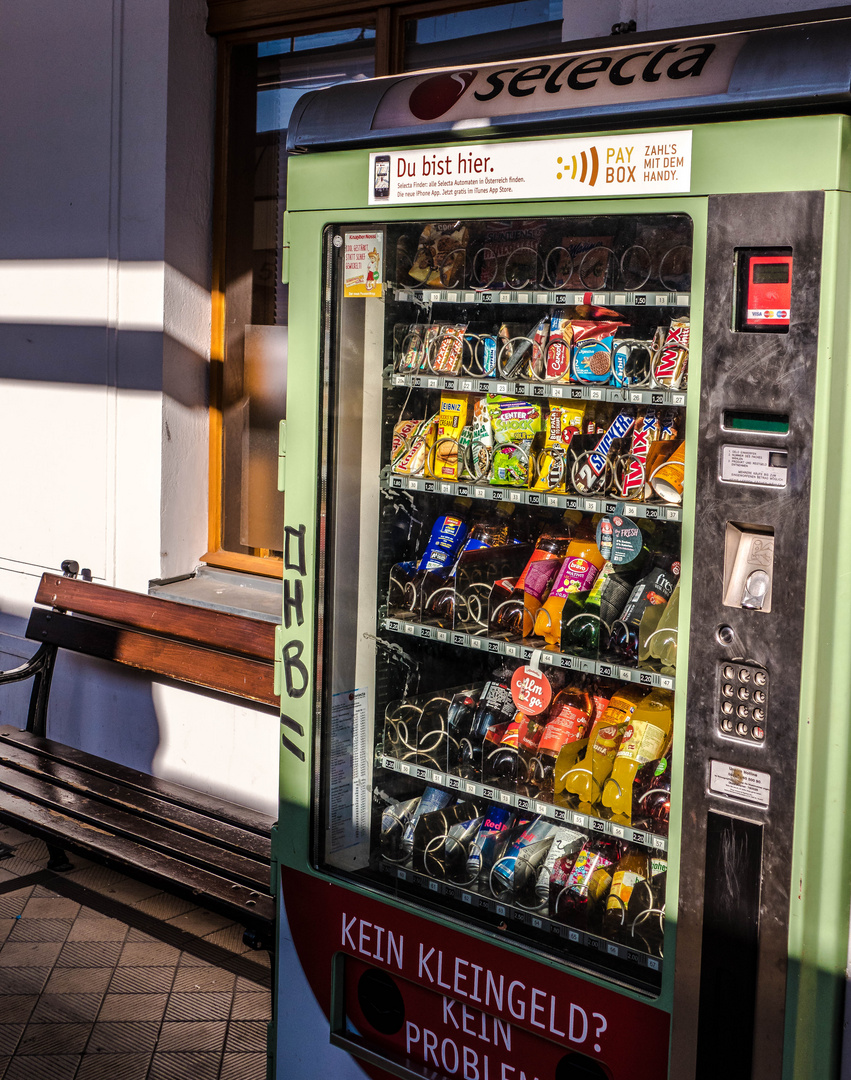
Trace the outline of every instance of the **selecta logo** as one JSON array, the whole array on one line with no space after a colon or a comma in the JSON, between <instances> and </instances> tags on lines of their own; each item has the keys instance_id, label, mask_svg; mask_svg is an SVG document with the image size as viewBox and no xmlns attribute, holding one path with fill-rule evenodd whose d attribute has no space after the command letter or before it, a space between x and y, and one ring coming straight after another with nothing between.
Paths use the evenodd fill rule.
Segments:
<instances>
[{"instance_id":1,"label":"selecta logo","mask_svg":"<svg viewBox=\"0 0 851 1080\"><path fill-rule=\"evenodd\" d=\"M409 108L414 117L422 121L431 121L439 118L457 103L476 77L476 72L471 70L449 73L442 73L427 79L416 86L410 95Z\"/></svg>"},{"instance_id":2,"label":"selecta logo","mask_svg":"<svg viewBox=\"0 0 851 1080\"><path fill-rule=\"evenodd\" d=\"M413 120L423 123L532 113L569 108L721 93L727 90L732 68L747 35L730 35L721 39L699 39L612 49L601 52L585 52L444 72L428 76L409 76L392 86L379 106L371 126L385 128ZM583 166L591 177L594 163L590 160Z\"/></svg>"}]
</instances>

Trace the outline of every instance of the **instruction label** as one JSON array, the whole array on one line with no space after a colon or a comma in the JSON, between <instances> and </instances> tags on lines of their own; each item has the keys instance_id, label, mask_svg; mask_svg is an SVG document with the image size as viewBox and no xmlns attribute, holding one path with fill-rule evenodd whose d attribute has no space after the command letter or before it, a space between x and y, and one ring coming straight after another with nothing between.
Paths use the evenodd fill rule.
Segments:
<instances>
[{"instance_id":1,"label":"instruction label","mask_svg":"<svg viewBox=\"0 0 851 1080\"><path fill-rule=\"evenodd\" d=\"M729 798L768 808L770 800L770 775L762 772L712 760L710 764L710 792Z\"/></svg>"},{"instance_id":2,"label":"instruction label","mask_svg":"<svg viewBox=\"0 0 851 1080\"><path fill-rule=\"evenodd\" d=\"M331 715L331 756L329 774L329 797L328 801L331 851L336 852L358 844L368 832L370 799L367 748L367 689L358 689L333 695Z\"/></svg>"},{"instance_id":3,"label":"instruction label","mask_svg":"<svg viewBox=\"0 0 851 1080\"><path fill-rule=\"evenodd\" d=\"M722 448L721 479L726 482L748 484L773 487L785 487L787 483L787 452L761 447L752 447L726 444Z\"/></svg>"}]
</instances>

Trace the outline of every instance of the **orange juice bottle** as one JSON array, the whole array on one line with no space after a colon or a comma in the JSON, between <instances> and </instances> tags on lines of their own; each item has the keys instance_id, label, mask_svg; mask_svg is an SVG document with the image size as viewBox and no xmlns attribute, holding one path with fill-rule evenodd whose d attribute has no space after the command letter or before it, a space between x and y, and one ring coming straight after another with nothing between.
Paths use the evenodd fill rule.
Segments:
<instances>
[{"instance_id":1,"label":"orange juice bottle","mask_svg":"<svg viewBox=\"0 0 851 1080\"><path fill-rule=\"evenodd\" d=\"M673 691L657 688L650 692L635 708L623 735L608 779L603 790L602 805L611 809L617 814L631 820L633 780L639 767L661 756L670 736L672 725Z\"/></svg>"},{"instance_id":2,"label":"orange juice bottle","mask_svg":"<svg viewBox=\"0 0 851 1080\"><path fill-rule=\"evenodd\" d=\"M535 616L534 634L544 638L550 647L559 649L561 640L561 616L568 598L577 593L586 593L591 589L605 562L594 539L577 537L570 542L563 562L547 599Z\"/></svg>"},{"instance_id":3,"label":"orange juice bottle","mask_svg":"<svg viewBox=\"0 0 851 1080\"><path fill-rule=\"evenodd\" d=\"M620 741L637 706L648 693L639 686L625 685L616 691L602 715L594 724L589 735L587 748L583 757L568 773L565 784L565 792L579 796L582 802L593 805L599 799L605 783L611 773Z\"/></svg>"}]
</instances>

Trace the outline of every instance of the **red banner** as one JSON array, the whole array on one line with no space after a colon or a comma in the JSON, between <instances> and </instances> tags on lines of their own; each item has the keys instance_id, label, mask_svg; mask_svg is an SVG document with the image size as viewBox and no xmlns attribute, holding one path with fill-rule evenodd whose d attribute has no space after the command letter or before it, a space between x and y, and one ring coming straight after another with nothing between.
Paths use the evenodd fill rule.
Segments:
<instances>
[{"instance_id":1,"label":"red banner","mask_svg":"<svg viewBox=\"0 0 851 1080\"><path fill-rule=\"evenodd\" d=\"M344 991L347 1014L367 1048L413 1061L440 1076L482 1080L555 1080L571 1071L555 1072L562 1060L578 1054L597 1063L601 1080L664 1080L668 1065L669 1015L659 1008L516 953L288 868L282 868L282 885L292 936L306 975L326 1015L330 1014L332 965L335 957L345 953ZM370 984L384 979L379 1012L370 1007Z\"/></svg>"}]
</instances>

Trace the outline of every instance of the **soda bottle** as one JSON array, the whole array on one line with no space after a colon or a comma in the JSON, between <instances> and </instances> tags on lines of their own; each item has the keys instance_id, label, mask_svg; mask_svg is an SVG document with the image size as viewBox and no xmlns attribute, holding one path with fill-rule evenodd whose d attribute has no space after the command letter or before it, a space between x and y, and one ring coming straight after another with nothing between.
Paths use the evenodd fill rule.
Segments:
<instances>
[{"instance_id":1,"label":"soda bottle","mask_svg":"<svg viewBox=\"0 0 851 1080\"><path fill-rule=\"evenodd\" d=\"M551 918L580 929L595 929L601 920L605 899L611 884L612 865L619 859L620 849L617 841L605 838L589 837L577 854L564 856L554 867L549 882L549 913Z\"/></svg>"},{"instance_id":2,"label":"soda bottle","mask_svg":"<svg viewBox=\"0 0 851 1080\"><path fill-rule=\"evenodd\" d=\"M483 772L485 782L498 785L506 790L515 790L517 785L526 778L526 760L529 753L534 751L543 728L536 718L531 718L518 711L513 720L505 730L497 746L491 750L486 744Z\"/></svg>"},{"instance_id":3,"label":"soda bottle","mask_svg":"<svg viewBox=\"0 0 851 1080\"><path fill-rule=\"evenodd\" d=\"M645 881L651 877L651 863L649 853L636 848L625 852L614 867L602 923L602 931L605 937L614 938L621 933L626 923L628 904L634 888L639 881Z\"/></svg>"},{"instance_id":4,"label":"soda bottle","mask_svg":"<svg viewBox=\"0 0 851 1080\"><path fill-rule=\"evenodd\" d=\"M481 776L484 742L489 731L493 730L492 740L498 743L507 726L513 719L517 711L512 698L511 683L512 669L506 664L502 664L493 673L481 692L476 710L471 722L468 734L459 741L459 774L468 778Z\"/></svg>"},{"instance_id":5,"label":"soda bottle","mask_svg":"<svg viewBox=\"0 0 851 1080\"><path fill-rule=\"evenodd\" d=\"M511 517L515 509L514 503L501 503L497 507L495 512L486 511L476 514L470 524L470 529L462 549L461 554L467 551L477 550L482 548L501 547L513 542Z\"/></svg>"},{"instance_id":6,"label":"soda bottle","mask_svg":"<svg viewBox=\"0 0 851 1080\"><path fill-rule=\"evenodd\" d=\"M562 618L566 603L574 594L589 593L605 562L593 538L575 538L569 545L562 565L545 602L536 615L533 634L544 638L550 647L559 648L562 636Z\"/></svg>"},{"instance_id":7,"label":"soda bottle","mask_svg":"<svg viewBox=\"0 0 851 1080\"><path fill-rule=\"evenodd\" d=\"M655 628L642 636L643 618L639 631L639 662L643 664L648 660L659 660L663 674L674 674L676 670L676 659L677 655L680 584L678 580L674 590L663 610Z\"/></svg>"},{"instance_id":8,"label":"soda bottle","mask_svg":"<svg viewBox=\"0 0 851 1080\"><path fill-rule=\"evenodd\" d=\"M634 827L641 828L662 835L667 835L669 826L671 791L671 762L669 756L664 756L657 760L649 761L638 769L632 787L632 823Z\"/></svg>"},{"instance_id":9,"label":"soda bottle","mask_svg":"<svg viewBox=\"0 0 851 1080\"><path fill-rule=\"evenodd\" d=\"M605 711L592 727L584 756L569 772L565 781L565 790L570 794L578 795L582 802L593 805L599 798L606 780L611 772L621 737L636 707L646 694L645 690L635 686L627 685L621 687L612 697Z\"/></svg>"},{"instance_id":10,"label":"soda bottle","mask_svg":"<svg viewBox=\"0 0 851 1080\"><path fill-rule=\"evenodd\" d=\"M477 706L477 697L476 690L462 691L454 695L450 702L447 712L448 754L447 769L456 770L460 764L460 749L462 740L469 736L470 731Z\"/></svg>"},{"instance_id":11,"label":"soda bottle","mask_svg":"<svg viewBox=\"0 0 851 1080\"><path fill-rule=\"evenodd\" d=\"M503 579L495 583L492 590L488 633L527 637L532 632L535 616L547 594L553 580L561 566L570 543L570 535L544 533L538 540L527 564L517 581Z\"/></svg>"},{"instance_id":12,"label":"soda bottle","mask_svg":"<svg viewBox=\"0 0 851 1080\"><path fill-rule=\"evenodd\" d=\"M654 856L651 861L651 875L649 879L638 881L634 886L628 902L625 925L619 936L620 940L629 947L642 950L655 956L662 956L663 946L666 893L667 864L665 859Z\"/></svg>"},{"instance_id":13,"label":"soda bottle","mask_svg":"<svg viewBox=\"0 0 851 1080\"><path fill-rule=\"evenodd\" d=\"M639 626L648 606L664 606L672 594L679 575L679 561L674 559L661 559L656 557L653 565L636 584L622 612L613 625L610 641L610 647L621 656L633 663L638 662L639 634Z\"/></svg>"},{"instance_id":14,"label":"soda bottle","mask_svg":"<svg viewBox=\"0 0 851 1080\"><path fill-rule=\"evenodd\" d=\"M638 768L650 761L660 758L671 731L673 698L672 691L657 688L653 690L636 705L625 729L611 769L611 774L605 784L602 795L602 805L612 810L615 814L631 819L632 803L632 786Z\"/></svg>"},{"instance_id":15,"label":"soda bottle","mask_svg":"<svg viewBox=\"0 0 851 1080\"><path fill-rule=\"evenodd\" d=\"M539 737L536 753L532 756L528 766L528 778L530 783L541 792L552 792L554 785L554 767L560 752L565 745L585 738L594 712L594 706L588 690L576 684L565 688L557 694L548 711L546 724Z\"/></svg>"}]
</instances>

